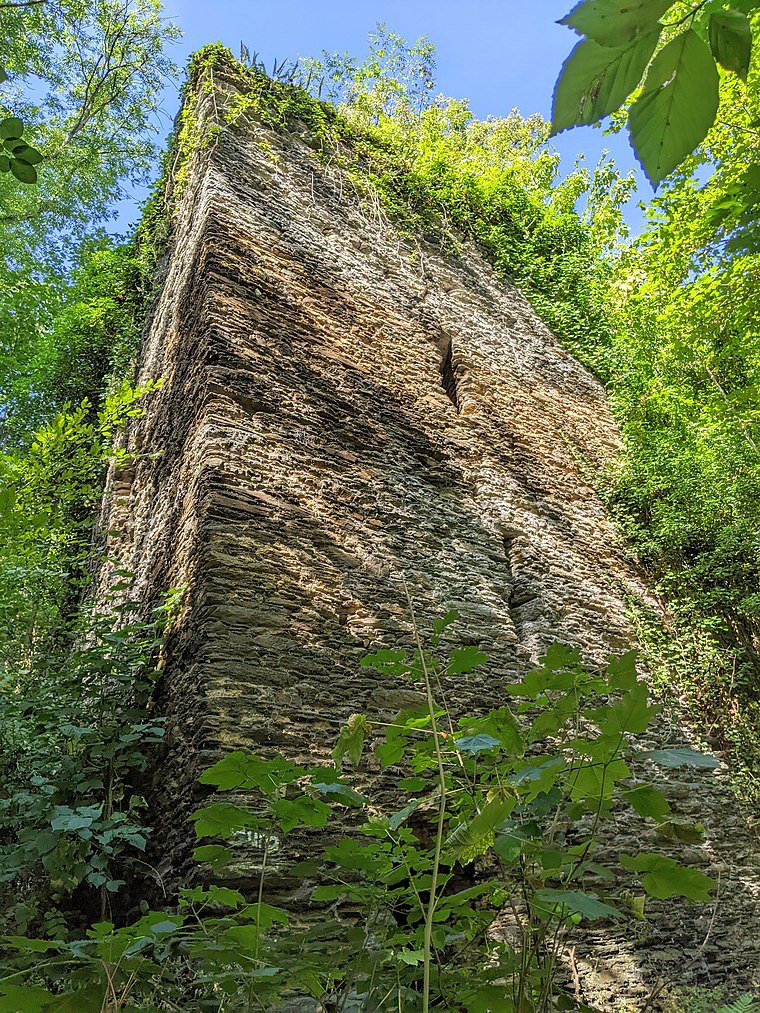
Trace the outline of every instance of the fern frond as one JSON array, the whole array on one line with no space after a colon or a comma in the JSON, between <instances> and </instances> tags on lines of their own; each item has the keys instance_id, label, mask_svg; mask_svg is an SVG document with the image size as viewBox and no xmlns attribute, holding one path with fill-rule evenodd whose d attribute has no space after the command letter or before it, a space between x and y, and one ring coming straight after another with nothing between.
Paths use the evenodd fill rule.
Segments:
<instances>
[{"instance_id":1,"label":"fern frond","mask_svg":"<svg viewBox=\"0 0 760 1013\"><path fill-rule=\"evenodd\" d=\"M737 999L732 1005L723 1005L717 1011L717 1013L760 1013L760 1000L749 993Z\"/></svg>"}]
</instances>

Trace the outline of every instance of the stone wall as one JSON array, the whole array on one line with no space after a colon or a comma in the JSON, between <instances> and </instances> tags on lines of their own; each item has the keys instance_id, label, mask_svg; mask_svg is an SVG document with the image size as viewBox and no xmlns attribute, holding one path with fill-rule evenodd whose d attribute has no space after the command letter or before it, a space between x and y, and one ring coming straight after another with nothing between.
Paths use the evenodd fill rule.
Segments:
<instances>
[{"instance_id":1,"label":"stone wall","mask_svg":"<svg viewBox=\"0 0 760 1013\"><path fill-rule=\"evenodd\" d=\"M171 883L187 875L188 833L182 817L198 804L197 774L224 749L245 748L317 761L326 759L341 723L354 711L391 715L411 691L358 666L369 647L403 646L411 640L407 588L422 627L454 606L462 616L455 630L461 642L478 644L491 656L488 668L450 688L457 707L498 706L502 687L556 639L579 646L595 659L630 642L629 602L646 595L590 483L619 447L618 433L602 387L553 337L518 291L498 278L474 248L455 258L399 235L381 215L369 211L341 174L318 161L301 130L285 136L245 118L192 158L157 307L144 339L140 380L163 376L165 384L127 435L137 460L109 481L103 520L109 555L136 572L137 593L148 602L169 586L187 585L187 600L165 649L162 704L168 715L167 747L155 779L163 873ZM724 783L707 774L673 785L715 830L698 861L724 867L722 895L708 947L697 954L692 981L713 984L748 984L758 967L757 878L738 868L735 835L724 841L727 813L739 829L747 865L755 860L750 835ZM698 950L713 911L668 905L645 938L599 937L577 958L591 990L611 1011L650 988L658 972L679 972L666 953ZM201 117L217 118L236 86L217 69L213 91L198 89ZM742 960L723 941L739 932L752 948ZM704 816L704 791L716 792L715 820ZM659 739L683 742L683 729L663 726Z\"/></svg>"}]
</instances>

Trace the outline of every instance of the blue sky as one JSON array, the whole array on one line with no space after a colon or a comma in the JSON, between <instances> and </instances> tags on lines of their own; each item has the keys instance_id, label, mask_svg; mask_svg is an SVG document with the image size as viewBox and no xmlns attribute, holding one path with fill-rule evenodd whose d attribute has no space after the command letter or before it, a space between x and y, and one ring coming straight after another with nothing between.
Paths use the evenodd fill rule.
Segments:
<instances>
[{"instance_id":1,"label":"blue sky","mask_svg":"<svg viewBox=\"0 0 760 1013\"><path fill-rule=\"evenodd\" d=\"M537 111L549 119L554 81L576 38L570 30L555 23L570 9L574 0L438 0L354 2L322 0L267 0L251 4L240 0L165 0L167 13L181 28L185 36L173 51L176 62L184 63L191 52L210 42L221 41L237 55L241 41L270 67L273 61L317 54L323 49L365 56L368 34L379 21L411 42L424 34L436 45L438 91L457 98L468 98L477 117L505 115L514 107L526 116ZM625 135L606 136L598 129L588 127L566 132L553 140L568 172L581 151L592 168L604 148L609 149L619 167L625 171L637 165ZM166 94L164 131L168 130L179 101L175 92ZM639 171L639 198L648 199L652 191ZM126 207L120 221L134 216ZM629 219L635 222L639 215L632 209Z\"/></svg>"}]
</instances>

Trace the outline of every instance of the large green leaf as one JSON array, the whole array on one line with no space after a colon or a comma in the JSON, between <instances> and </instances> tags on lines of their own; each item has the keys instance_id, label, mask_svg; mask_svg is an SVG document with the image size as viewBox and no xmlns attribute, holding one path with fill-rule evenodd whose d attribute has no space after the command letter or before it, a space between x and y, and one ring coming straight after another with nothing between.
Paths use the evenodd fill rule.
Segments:
<instances>
[{"instance_id":1,"label":"large green leaf","mask_svg":"<svg viewBox=\"0 0 760 1013\"><path fill-rule=\"evenodd\" d=\"M257 788L270 798L276 796L283 785L290 783L306 773L304 768L293 765L279 755L269 760L238 750L228 754L202 773L199 779L200 783L215 785L220 792L237 788L246 789Z\"/></svg>"},{"instance_id":2,"label":"large green leaf","mask_svg":"<svg viewBox=\"0 0 760 1013\"><path fill-rule=\"evenodd\" d=\"M446 848L464 864L483 853L493 844L495 831L511 813L518 801L516 797L509 793L493 799L486 804L478 815L471 822L458 826L446 841Z\"/></svg>"},{"instance_id":3,"label":"large green leaf","mask_svg":"<svg viewBox=\"0 0 760 1013\"><path fill-rule=\"evenodd\" d=\"M8 117L0 121L0 138L4 139L21 138L23 133L23 123L18 117Z\"/></svg>"},{"instance_id":4,"label":"large green leaf","mask_svg":"<svg viewBox=\"0 0 760 1013\"><path fill-rule=\"evenodd\" d=\"M43 161L43 156L38 150L25 143L23 147L18 146L13 150L14 157L31 165L37 165Z\"/></svg>"},{"instance_id":5,"label":"large green leaf","mask_svg":"<svg viewBox=\"0 0 760 1013\"><path fill-rule=\"evenodd\" d=\"M670 805L662 792L650 785L643 785L623 792L623 797L634 809L640 816L649 817L659 820L663 819L670 811Z\"/></svg>"},{"instance_id":6,"label":"large green leaf","mask_svg":"<svg viewBox=\"0 0 760 1013\"><path fill-rule=\"evenodd\" d=\"M575 8L558 23L566 26L604 46L617 48L652 30L660 18L673 4L676 0L583 0Z\"/></svg>"},{"instance_id":7,"label":"large green leaf","mask_svg":"<svg viewBox=\"0 0 760 1013\"><path fill-rule=\"evenodd\" d=\"M594 920L605 918L622 918L623 916L618 909L601 901L594 895L580 891L552 889L538 889L534 895L534 901L543 915L552 914L557 907L565 909L567 913L580 915L583 919Z\"/></svg>"},{"instance_id":8,"label":"large green leaf","mask_svg":"<svg viewBox=\"0 0 760 1013\"><path fill-rule=\"evenodd\" d=\"M638 650L632 650L618 657L610 657L606 670L606 675L611 689L622 691L633 690L638 683L636 665Z\"/></svg>"},{"instance_id":9,"label":"large green leaf","mask_svg":"<svg viewBox=\"0 0 760 1013\"><path fill-rule=\"evenodd\" d=\"M591 715L605 735L617 735L628 732L641 733L647 728L651 719L660 709L658 705L648 706L648 691L645 683L637 682L634 687L624 694L622 698L607 706L594 710Z\"/></svg>"},{"instance_id":10,"label":"large green leaf","mask_svg":"<svg viewBox=\"0 0 760 1013\"><path fill-rule=\"evenodd\" d=\"M224 839L230 838L236 831L257 826L257 821L251 812L239 806L227 803L215 803L194 812L189 818L195 823L195 830L197 838L208 837L220 837Z\"/></svg>"},{"instance_id":11,"label":"large green leaf","mask_svg":"<svg viewBox=\"0 0 760 1013\"><path fill-rule=\"evenodd\" d=\"M554 93L552 111L552 133L556 134L573 126L594 123L619 108L638 85L657 44L660 29L656 28L622 47L603 46L590 39L583 40L575 47L563 65Z\"/></svg>"},{"instance_id":12,"label":"large green leaf","mask_svg":"<svg viewBox=\"0 0 760 1013\"><path fill-rule=\"evenodd\" d=\"M57 997L43 987L32 984L19 985L14 983L10 983L2 986L2 995L0 995L0 1013L40 1013L41 1010L58 1008L56 1001Z\"/></svg>"},{"instance_id":13,"label":"large green leaf","mask_svg":"<svg viewBox=\"0 0 760 1013\"><path fill-rule=\"evenodd\" d=\"M640 757L650 759L659 765L671 768L687 766L710 769L714 769L720 767L720 761L715 757L687 747L674 748L642 751L636 754Z\"/></svg>"},{"instance_id":14,"label":"large green leaf","mask_svg":"<svg viewBox=\"0 0 760 1013\"><path fill-rule=\"evenodd\" d=\"M472 736L463 736L455 741L456 748L460 751L472 754L491 751L496 747L500 747L501 743L499 739L484 733L480 733Z\"/></svg>"},{"instance_id":15,"label":"large green leaf","mask_svg":"<svg viewBox=\"0 0 760 1013\"><path fill-rule=\"evenodd\" d=\"M360 662L360 666L370 667L383 674L400 677L408 674L411 666L406 652L402 649L381 649L373 654L363 657Z\"/></svg>"},{"instance_id":16,"label":"large green leaf","mask_svg":"<svg viewBox=\"0 0 760 1013\"><path fill-rule=\"evenodd\" d=\"M752 48L752 34L750 22L746 15L734 10L722 10L711 13L709 23L708 35L711 51L716 60L729 71L734 71L741 79L746 80L749 68Z\"/></svg>"},{"instance_id":17,"label":"large green leaf","mask_svg":"<svg viewBox=\"0 0 760 1013\"><path fill-rule=\"evenodd\" d=\"M718 106L719 75L709 49L694 30L688 29L677 36L656 56L649 71L643 91L629 112L629 129L634 150L647 176L654 186L673 170L702 142L713 123Z\"/></svg>"},{"instance_id":18,"label":"large green leaf","mask_svg":"<svg viewBox=\"0 0 760 1013\"><path fill-rule=\"evenodd\" d=\"M12 158L10 162L10 171L17 180L26 184L34 184L37 180L37 173L34 167L25 161L22 161L16 158Z\"/></svg>"},{"instance_id":19,"label":"large green leaf","mask_svg":"<svg viewBox=\"0 0 760 1013\"><path fill-rule=\"evenodd\" d=\"M697 902L706 902L710 899L709 895L715 884L711 878L698 871L680 865L672 859L656 854L643 854L636 857L620 854L620 861L623 866L640 874L643 887L650 895L659 899L668 899L678 896Z\"/></svg>"},{"instance_id":20,"label":"large green leaf","mask_svg":"<svg viewBox=\"0 0 760 1013\"><path fill-rule=\"evenodd\" d=\"M233 854L230 849L220 845L206 845L194 849L192 856L195 861L200 862L205 862L211 865L217 873L220 871L233 860Z\"/></svg>"},{"instance_id":21,"label":"large green leaf","mask_svg":"<svg viewBox=\"0 0 760 1013\"><path fill-rule=\"evenodd\" d=\"M693 824L685 820L676 817L672 817L666 821L659 823L655 828L658 836L683 843L691 844L700 842L704 838L705 828L699 823Z\"/></svg>"},{"instance_id":22,"label":"large green leaf","mask_svg":"<svg viewBox=\"0 0 760 1013\"><path fill-rule=\"evenodd\" d=\"M507 778L508 782L519 788L525 802L531 802L540 795L549 793L555 785L566 768L565 760L561 757L539 757L527 763Z\"/></svg>"},{"instance_id":23,"label":"large green leaf","mask_svg":"<svg viewBox=\"0 0 760 1013\"><path fill-rule=\"evenodd\" d=\"M577 771L571 784L570 797L575 801L586 799L610 799L615 789L616 782L630 776L630 770L624 760L616 759L604 764L598 763L581 766Z\"/></svg>"},{"instance_id":24,"label":"large green leaf","mask_svg":"<svg viewBox=\"0 0 760 1013\"><path fill-rule=\"evenodd\" d=\"M433 620L432 627L434 635L440 637L447 627L457 621L460 617L459 611L451 608L443 617Z\"/></svg>"},{"instance_id":25,"label":"large green leaf","mask_svg":"<svg viewBox=\"0 0 760 1013\"><path fill-rule=\"evenodd\" d=\"M447 670L449 675L463 674L467 673L488 662L488 656L482 652L475 646L467 646L465 647L456 649L451 653Z\"/></svg>"},{"instance_id":26,"label":"large green leaf","mask_svg":"<svg viewBox=\"0 0 760 1013\"><path fill-rule=\"evenodd\" d=\"M509 707L505 706L489 712L482 717L476 718L469 716L462 718L458 723L463 733L463 737L457 740L458 748L473 751L473 745L463 746L460 744L466 739L477 739L482 741L481 737L493 739L505 749L508 753L521 755L524 749L520 727L516 718Z\"/></svg>"},{"instance_id":27,"label":"large green leaf","mask_svg":"<svg viewBox=\"0 0 760 1013\"><path fill-rule=\"evenodd\" d=\"M367 799L349 786L340 782L334 781L322 781L313 783L312 787L323 795L328 796L330 800L345 806L359 806L367 804Z\"/></svg>"},{"instance_id":28,"label":"large green leaf","mask_svg":"<svg viewBox=\"0 0 760 1013\"><path fill-rule=\"evenodd\" d=\"M287 834L296 827L323 827L327 824L331 811L330 806L318 799L312 798L306 795L300 795L291 800L283 798L272 801L270 808L272 813L281 830Z\"/></svg>"},{"instance_id":29,"label":"large green leaf","mask_svg":"<svg viewBox=\"0 0 760 1013\"><path fill-rule=\"evenodd\" d=\"M388 821L388 828L391 832L395 832L423 803L427 801L427 797L423 797L412 800L400 810L392 815Z\"/></svg>"},{"instance_id":30,"label":"large green leaf","mask_svg":"<svg viewBox=\"0 0 760 1013\"><path fill-rule=\"evenodd\" d=\"M59 941L44 940L40 939L22 936L4 936L3 941L15 949L23 951L38 952L43 952L53 949L61 949L66 945Z\"/></svg>"}]
</instances>

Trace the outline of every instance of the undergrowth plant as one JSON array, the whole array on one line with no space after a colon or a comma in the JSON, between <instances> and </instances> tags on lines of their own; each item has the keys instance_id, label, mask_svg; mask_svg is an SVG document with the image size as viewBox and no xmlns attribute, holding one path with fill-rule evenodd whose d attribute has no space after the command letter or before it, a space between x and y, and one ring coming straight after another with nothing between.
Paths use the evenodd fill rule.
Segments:
<instances>
[{"instance_id":1,"label":"undergrowth plant","mask_svg":"<svg viewBox=\"0 0 760 1013\"><path fill-rule=\"evenodd\" d=\"M145 814L146 803L139 786L152 747L163 737L164 719L151 712L150 698L156 674L153 664L163 640L163 627L177 603L177 594L167 596L147 621L140 619L136 602L113 602L110 614L84 609L79 623L70 631L71 646L60 645L39 653L29 671L0 684L0 767L3 787L0 796L0 896L4 897L0 928L9 933L35 930L53 939L75 935L96 915L102 919L111 913L111 900L125 884L123 877L146 871L142 857L150 831ZM122 573L122 589L128 586L130 574Z\"/></svg>"},{"instance_id":2,"label":"undergrowth plant","mask_svg":"<svg viewBox=\"0 0 760 1013\"><path fill-rule=\"evenodd\" d=\"M656 713L630 653L598 669L584 665L577 651L555 644L532 672L504 687L504 700L497 709L457 718L446 708L444 687L488 661L475 646L444 650L443 639L457 615L454 611L435 623L429 646L376 652L362 661L387 678L409 680L420 688L419 703L388 720L355 713L334 743L333 766L303 766L277 754L266 758L237 751L224 756L200 778L219 793L192 816L199 844L193 855L207 871L196 886L181 891L177 908L167 912L146 910L136 923L121 928L101 919L76 940L17 936L6 938L6 972L0 979L0 1010L283 1010L298 997L310 996L326 1010L548 1011L592 1009L567 984L562 958L575 927L584 922L644 917L645 895L706 902L714 885L708 877L658 852L621 853L611 865L596 854L606 824L625 806L654 828L677 821L663 793L631 770L630 761L709 766L715 761L691 750L640 753L631 742ZM292 862L291 856L317 835L328 837L323 862ZM352 784L366 762L374 772L375 800ZM269 901L284 885L304 899L287 910ZM640 877L642 893L635 896L618 881L623 867ZM337 806L345 814L336 826L328 826Z\"/></svg>"}]
</instances>

